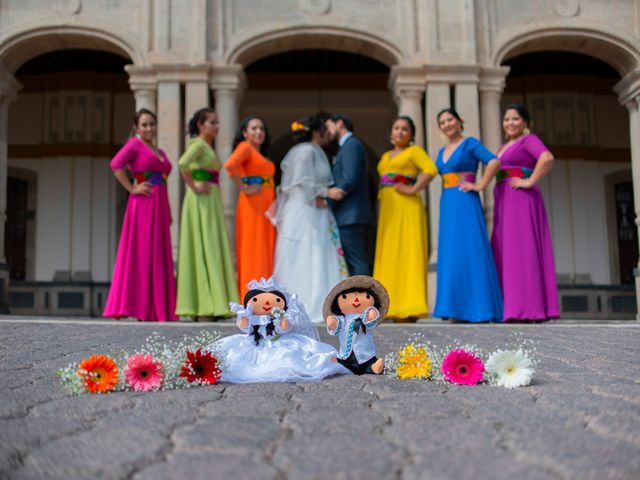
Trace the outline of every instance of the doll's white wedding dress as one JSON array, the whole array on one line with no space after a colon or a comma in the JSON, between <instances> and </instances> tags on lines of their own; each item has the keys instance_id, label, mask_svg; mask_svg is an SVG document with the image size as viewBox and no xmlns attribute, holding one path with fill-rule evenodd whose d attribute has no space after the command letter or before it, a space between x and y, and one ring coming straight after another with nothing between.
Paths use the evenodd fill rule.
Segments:
<instances>
[{"instance_id":1,"label":"doll's white wedding dress","mask_svg":"<svg viewBox=\"0 0 640 480\"><path fill-rule=\"evenodd\" d=\"M297 298L271 279L270 280L253 281L248 285L250 290L256 289L264 291L277 290L286 296L287 309L280 315L254 315L251 306L246 307L232 302L231 309L236 313L238 321L244 316L250 320L246 328L239 327L243 333L225 337L213 343L207 348L222 359L223 366L221 382L240 383L315 381L333 375L350 373L345 367L330 360L338 355L336 349L330 345L319 341L317 330L312 324L302 304ZM285 317L288 322L288 328L283 329L281 323Z\"/></svg>"}]
</instances>

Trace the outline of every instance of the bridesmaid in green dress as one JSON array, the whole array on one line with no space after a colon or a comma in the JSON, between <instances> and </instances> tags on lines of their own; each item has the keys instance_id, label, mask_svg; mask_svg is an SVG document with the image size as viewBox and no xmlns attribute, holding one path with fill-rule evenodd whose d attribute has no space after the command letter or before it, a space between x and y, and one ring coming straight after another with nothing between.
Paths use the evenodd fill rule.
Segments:
<instances>
[{"instance_id":1,"label":"bridesmaid in green dress","mask_svg":"<svg viewBox=\"0 0 640 480\"><path fill-rule=\"evenodd\" d=\"M221 163L211 145L219 130L218 119L214 109L204 108L196 112L189 123L189 133L191 137L187 149L178 162L181 174L188 188L183 202L179 249L177 301L176 314L183 317L222 317L230 315L229 302L238 302L237 283L224 219L223 208L219 186L219 174Z\"/></svg>"}]
</instances>

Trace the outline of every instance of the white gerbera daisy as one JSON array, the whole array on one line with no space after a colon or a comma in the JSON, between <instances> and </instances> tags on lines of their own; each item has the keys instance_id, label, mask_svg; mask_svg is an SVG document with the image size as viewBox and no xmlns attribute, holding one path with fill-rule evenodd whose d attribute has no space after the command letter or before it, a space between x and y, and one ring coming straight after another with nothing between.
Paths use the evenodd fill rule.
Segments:
<instances>
[{"instance_id":1,"label":"white gerbera daisy","mask_svg":"<svg viewBox=\"0 0 640 480\"><path fill-rule=\"evenodd\" d=\"M498 386L502 386L506 388L514 388L529 385L535 372L531 358L521 349L514 351L508 351L498 350L491 355L485 364L485 368L491 379L491 383Z\"/></svg>"}]
</instances>

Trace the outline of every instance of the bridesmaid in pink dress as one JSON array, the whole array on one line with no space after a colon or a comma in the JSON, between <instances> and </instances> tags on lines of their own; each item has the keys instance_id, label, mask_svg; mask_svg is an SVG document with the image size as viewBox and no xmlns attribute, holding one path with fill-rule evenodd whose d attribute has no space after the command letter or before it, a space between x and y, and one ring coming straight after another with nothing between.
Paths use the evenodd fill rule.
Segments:
<instances>
[{"instance_id":1,"label":"bridesmaid in pink dress","mask_svg":"<svg viewBox=\"0 0 640 480\"><path fill-rule=\"evenodd\" d=\"M560 317L552 241L542 194L537 183L551 170L554 158L548 149L537 136L529 132L528 125L531 120L528 110L521 104L513 104L508 106L503 119L503 128L509 139L500 149L497 155L500 161L500 169L496 177L494 212L494 229L492 237L492 246L504 299L504 320L509 321L541 321Z\"/></svg>"},{"instance_id":2,"label":"bridesmaid in pink dress","mask_svg":"<svg viewBox=\"0 0 640 480\"><path fill-rule=\"evenodd\" d=\"M156 135L156 115L145 109L141 109L134 118L135 134L111 160L111 167L117 180L130 193L124 220L109 295L102 316L115 318L130 317L145 321L165 321L178 320L175 314L176 289L171 246L170 229L171 218L166 185L166 180L172 167L165 153L153 145ZM132 172L135 182L131 184L125 168Z\"/></svg>"}]
</instances>

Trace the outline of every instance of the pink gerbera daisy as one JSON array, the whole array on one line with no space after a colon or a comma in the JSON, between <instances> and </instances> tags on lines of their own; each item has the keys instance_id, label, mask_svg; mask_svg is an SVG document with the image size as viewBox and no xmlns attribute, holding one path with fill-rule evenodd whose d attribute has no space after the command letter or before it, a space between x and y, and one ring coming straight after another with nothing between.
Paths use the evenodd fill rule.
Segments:
<instances>
[{"instance_id":1,"label":"pink gerbera daisy","mask_svg":"<svg viewBox=\"0 0 640 480\"><path fill-rule=\"evenodd\" d=\"M445 379L451 383L463 385L474 385L480 382L483 378L484 366L482 360L477 356L462 349L458 349L450 352L443 358L441 369Z\"/></svg>"},{"instance_id":2,"label":"pink gerbera daisy","mask_svg":"<svg viewBox=\"0 0 640 480\"><path fill-rule=\"evenodd\" d=\"M159 389L162 383L164 374L163 370L163 366L161 362L153 358L151 354L135 354L128 357L127 367L124 370L125 377L128 385L135 391L149 391Z\"/></svg>"}]
</instances>

